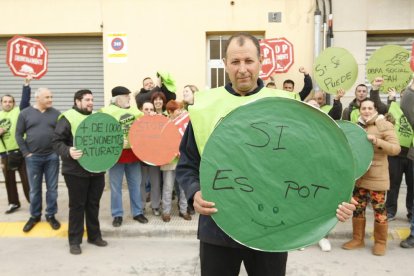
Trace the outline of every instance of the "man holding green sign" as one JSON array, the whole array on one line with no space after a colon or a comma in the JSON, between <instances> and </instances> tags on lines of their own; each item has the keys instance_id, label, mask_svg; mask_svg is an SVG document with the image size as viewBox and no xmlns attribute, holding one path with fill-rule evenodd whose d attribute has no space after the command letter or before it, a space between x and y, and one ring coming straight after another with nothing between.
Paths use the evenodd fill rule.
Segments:
<instances>
[{"instance_id":1,"label":"man holding green sign","mask_svg":"<svg viewBox=\"0 0 414 276\"><path fill-rule=\"evenodd\" d=\"M83 168L78 161L83 156L83 151L74 147L74 139L78 126L92 113L93 107L93 96L91 90L78 90L74 96L74 107L64 113L60 116L56 126L53 138L53 144L54 150L62 157L62 172L68 189L69 199L69 237L70 253L76 255L81 254L81 250L80 246L84 232L84 220L86 219L88 242L100 247L106 246L107 242L102 239L99 220L99 203L105 186L104 171L95 173L91 173Z\"/></svg>"},{"instance_id":2,"label":"man holding green sign","mask_svg":"<svg viewBox=\"0 0 414 276\"><path fill-rule=\"evenodd\" d=\"M196 108L190 107L191 122L188 126L182 140L180 148L180 160L177 166L176 173L177 180L184 190L188 200L200 215L198 235L200 242L201 275L239 275L241 262L243 262L249 275L285 275L287 258L287 252L280 252L260 250L240 244L224 232L211 217L219 211L215 206L214 202L206 201L200 190L200 171L201 155L217 122L237 108L251 101L266 101L265 97L277 97L292 98L291 93L273 89L267 89L263 87L263 82L258 78L263 58L260 53L260 45L256 38L247 33L238 33L230 37L224 51L225 55L224 63L231 82L225 86L202 94L206 97L194 99L198 109L205 107L201 113L193 112ZM337 210L336 215L339 220L343 221L349 218L355 208L353 204L341 203ZM244 179L240 176L237 180L241 188L247 192L251 189L243 183ZM227 142L237 144L242 144L238 136L234 136L233 140ZM207 120L205 125L200 120L200 116ZM278 208L273 206L273 213L278 212ZM259 211L265 207L259 205ZM216 178L224 179L222 175ZM302 103L292 101L296 104ZM234 201L227 204L234 204ZM230 166L232 164L222 164ZM237 160L233 160L235 164Z\"/></svg>"}]
</instances>

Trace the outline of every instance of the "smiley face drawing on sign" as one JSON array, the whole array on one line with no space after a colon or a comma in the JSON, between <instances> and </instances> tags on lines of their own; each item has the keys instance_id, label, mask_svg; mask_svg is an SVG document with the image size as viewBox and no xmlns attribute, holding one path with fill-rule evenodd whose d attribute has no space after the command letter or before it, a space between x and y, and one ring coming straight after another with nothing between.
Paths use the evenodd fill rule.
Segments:
<instances>
[{"instance_id":1,"label":"smiley face drawing on sign","mask_svg":"<svg viewBox=\"0 0 414 276\"><path fill-rule=\"evenodd\" d=\"M327 234L337 223L336 213L337 205L350 199L354 183L354 161L351 149L343 132L331 118L316 108L291 99L272 97L258 100L239 107L227 115L216 127L209 138L203 152L200 167L200 182L203 199L214 202L218 212L211 216L219 227L232 238L242 244L254 249L272 252L281 252L295 249L315 243Z\"/></svg>"}]
</instances>

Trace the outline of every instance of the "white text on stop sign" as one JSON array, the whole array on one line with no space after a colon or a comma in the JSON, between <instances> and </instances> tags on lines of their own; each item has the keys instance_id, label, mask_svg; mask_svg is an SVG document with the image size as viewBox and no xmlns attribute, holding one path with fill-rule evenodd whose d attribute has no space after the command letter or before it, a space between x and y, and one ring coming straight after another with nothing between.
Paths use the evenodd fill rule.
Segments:
<instances>
[{"instance_id":1,"label":"white text on stop sign","mask_svg":"<svg viewBox=\"0 0 414 276\"><path fill-rule=\"evenodd\" d=\"M15 44L15 53L17 54L21 54L26 56L28 55L32 57L36 57L35 56L38 58L42 57L44 55L44 51L41 48L33 46L29 47L28 45Z\"/></svg>"}]
</instances>

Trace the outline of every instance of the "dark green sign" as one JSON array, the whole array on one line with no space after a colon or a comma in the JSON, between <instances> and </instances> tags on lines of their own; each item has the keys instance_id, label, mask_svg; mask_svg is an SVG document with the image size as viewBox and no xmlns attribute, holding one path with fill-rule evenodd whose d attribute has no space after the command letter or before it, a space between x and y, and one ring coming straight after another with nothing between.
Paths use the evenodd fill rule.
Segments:
<instances>
[{"instance_id":1,"label":"dark green sign","mask_svg":"<svg viewBox=\"0 0 414 276\"><path fill-rule=\"evenodd\" d=\"M89 116L78 126L74 140L74 146L79 150L83 150L83 155L78 161L83 168L91 172L100 172L105 171L113 166L118 160L122 152L124 137L121 125L110 115L103 113L96 113Z\"/></svg>"},{"instance_id":2,"label":"dark green sign","mask_svg":"<svg viewBox=\"0 0 414 276\"><path fill-rule=\"evenodd\" d=\"M367 139L367 133L359 126L349 121L339 120L337 122L340 127L343 131L346 136L351 148L354 157L355 169L355 179L359 178L365 174L369 168L371 164L373 158L374 152L372 143Z\"/></svg>"},{"instance_id":3,"label":"dark green sign","mask_svg":"<svg viewBox=\"0 0 414 276\"><path fill-rule=\"evenodd\" d=\"M337 223L336 210L339 204L350 199L354 184L354 162L351 149L343 132L331 118L319 110L301 102L284 98L265 98L240 107L228 114L213 131L204 150L200 167L200 178L202 194L205 200L215 202L218 212L212 216L219 227L235 240L249 247L261 250L274 252L292 250L316 243L328 233Z\"/></svg>"}]
</instances>

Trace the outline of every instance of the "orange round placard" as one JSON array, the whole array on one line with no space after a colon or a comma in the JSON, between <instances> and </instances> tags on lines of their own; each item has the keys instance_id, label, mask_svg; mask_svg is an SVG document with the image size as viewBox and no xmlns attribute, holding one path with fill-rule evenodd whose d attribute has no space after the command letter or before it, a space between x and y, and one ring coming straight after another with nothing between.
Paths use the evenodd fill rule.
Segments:
<instances>
[{"instance_id":1,"label":"orange round placard","mask_svg":"<svg viewBox=\"0 0 414 276\"><path fill-rule=\"evenodd\" d=\"M132 125L129 132L129 142L134 153L139 159L148 164L158 166L170 163L179 153L179 145L181 140L181 136L176 125L167 118L160 115L156 115L152 116L144 116L135 121Z\"/></svg>"}]
</instances>

